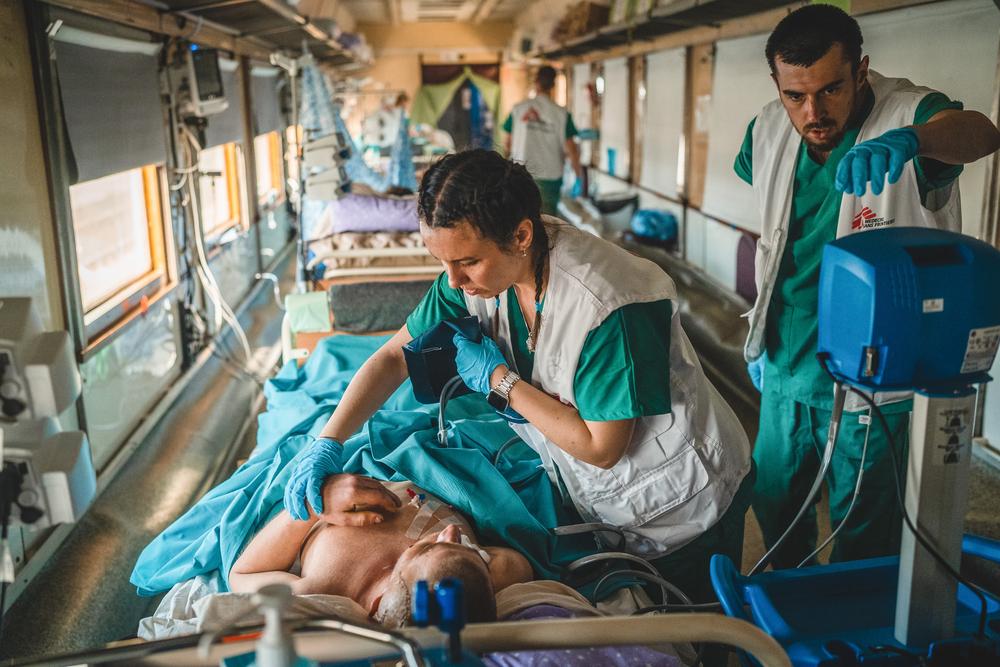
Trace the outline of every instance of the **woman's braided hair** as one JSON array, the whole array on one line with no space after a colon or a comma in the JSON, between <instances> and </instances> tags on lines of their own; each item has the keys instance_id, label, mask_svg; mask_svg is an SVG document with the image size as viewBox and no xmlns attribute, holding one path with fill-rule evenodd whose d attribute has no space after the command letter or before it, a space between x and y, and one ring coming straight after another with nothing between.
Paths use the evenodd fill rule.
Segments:
<instances>
[{"instance_id":1,"label":"woman's braided hair","mask_svg":"<svg viewBox=\"0 0 1000 667\"><path fill-rule=\"evenodd\" d=\"M512 246L516 229L524 219L531 220L533 228L533 238L531 250L535 276L535 301L539 299L549 247L549 238L541 218L541 197L537 185L523 165L504 158L496 152L482 149L475 149L447 155L430 166L421 182L418 195L418 213L422 222L432 228L449 228L463 222L471 224L481 236L492 241L505 250Z\"/></svg>"}]
</instances>

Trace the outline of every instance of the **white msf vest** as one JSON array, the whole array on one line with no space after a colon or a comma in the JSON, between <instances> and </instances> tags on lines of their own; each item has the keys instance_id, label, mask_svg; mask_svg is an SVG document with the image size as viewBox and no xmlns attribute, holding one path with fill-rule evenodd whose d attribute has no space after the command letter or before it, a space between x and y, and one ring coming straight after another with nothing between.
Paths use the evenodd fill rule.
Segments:
<instances>
[{"instance_id":1,"label":"white msf vest","mask_svg":"<svg viewBox=\"0 0 1000 667\"><path fill-rule=\"evenodd\" d=\"M755 277L758 293L753 309L749 311L750 329L744 351L747 362L756 359L764 352L764 338L768 310L787 236L797 162L801 140L779 99L762 108L753 128L753 186L759 207L762 229L755 256ZM896 184L886 183L883 192L876 197L869 186L861 198L847 192L842 195L836 237L889 226L931 227L961 232L961 215L958 182L928 194L926 205L922 203L914 163L909 161ZM868 80L875 97L873 109L860 129L857 143L873 139L892 129L912 125L918 104L932 89L916 86L905 79L886 78L870 70ZM861 409L864 404L852 394L848 399L847 410ZM905 394L877 394L878 403L897 400Z\"/></svg>"},{"instance_id":2,"label":"white msf vest","mask_svg":"<svg viewBox=\"0 0 1000 667\"><path fill-rule=\"evenodd\" d=\"M568 111L544 95L539 95L534 98L520 102L511 111L512 126L511 139L511 159L523 163L533 178L544 180L556 180L562 178L564 167L566 130Z\"/></svg>"},{"instance_id":3,"label":"white msf vest","mask_svg":"<svg viewBox=\"0 0 1000 667\"><path fill-rule=\"evenodd\" d=\"M711 527L723 515L750 467L749 441L734 413L705 376L695 352L680 325L679 309L674 307L670 327L670 414L637 418L631 443L622 459L608 471L569 456L531 424L512 425L520 437L538 452L554 484L557 467L573 502L585 521L600 521L629 529L628 549L649 559L678 549ZM537 388L575 407L574 380L586 337L614 311L625 305L677 298L673 281L655 264L549 216L544 216L551 244L549 280L531 381ZM497 343L507 359L513 360L507 299L501 298ZM490 328L496 301L465 295L469 312L476 315L487 332Z\"/></svg>"}]
</instances>

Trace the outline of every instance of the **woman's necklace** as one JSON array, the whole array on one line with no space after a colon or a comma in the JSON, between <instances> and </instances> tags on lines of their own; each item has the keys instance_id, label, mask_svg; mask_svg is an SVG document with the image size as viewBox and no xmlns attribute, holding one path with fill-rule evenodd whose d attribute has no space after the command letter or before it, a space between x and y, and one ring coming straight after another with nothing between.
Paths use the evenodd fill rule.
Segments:
<instances>
[{"instance_id":1,"label":"woman's necklace","mask_svg":"<svg viewBox=\"0 0 1000 667\"><path fill-rule=\"evenodd\" d=\"M527 348L529 352L534 353L536 348L541 324L543 301L535 300L535 317L528 333L527 342ZM495 298L495 306L492 324L493 336L496 340L499 330L500 297L498 294Z\"/></svg>"},{"instance_id":2,"label":"woman's necklace","mask_svg":"<svg viewBox=\"0 0 1000 667\"><path fill-rule=\"evenodd\" d=\"M528 334L527 345L529 352L534 353L536 347L539 334L542 316L542 303L536 297L535 306L535 314L534 321Z\"/></svg>"}]
</instances>

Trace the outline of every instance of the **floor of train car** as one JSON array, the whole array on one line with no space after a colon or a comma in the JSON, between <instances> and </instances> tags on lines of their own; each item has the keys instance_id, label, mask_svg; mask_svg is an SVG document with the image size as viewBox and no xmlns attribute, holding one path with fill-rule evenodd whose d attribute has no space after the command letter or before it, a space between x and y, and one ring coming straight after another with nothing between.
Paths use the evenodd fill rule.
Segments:
<instances>
[{"instance_id":1,"label":"floor of train car","mask_svg":"<svg viewBox=\"0 0 1000 667\"><path fill-rule=\"evenodd\" d=\"M158 599L139 598L127 580L136 557L145 544L215 482L226 476L255 445L255 429L247 427L240 435L239 426L210 419L213 405L223 395L230 404L245 399L249 406L254 387L223 372L223 368L211 368L189 386L186 394L161 422L55 556L15 604L8 616L1 657L23 657L89 649L106 642L134 636L139 618L150 613ZM995 509L1000 501L1000 471L975 458L973 466L967 527L971 532L1000 538L1000 520ZM734 390L742 385L743 361L727 354L726 358L705 359L707 372L738 414L752 440L756 436L757 398L751 391ZM281 316L265 288L241 318L255 346L270 346L277 342ZM747 572L764 552L760 531L751 511L746 518L746 537L742 567ZM973 572L996 591L1000 586L1000 574L995 569ZM680 298L700 304L705 302L687 294L698 280L678 280ZM828 534L825 499L819 509L821 536ZM291 268L281 271L283 292L291 288ZM211 442L236 442L240 444L222 453ZM206 479L194 479L193 470L214 470ZM697 347L706 332L690 335ZM667 272L688 270L672 262ZM138 500L156 509L136 510ZM723 378L717 369L729 369Z\"/></svg>"}]
</instances>

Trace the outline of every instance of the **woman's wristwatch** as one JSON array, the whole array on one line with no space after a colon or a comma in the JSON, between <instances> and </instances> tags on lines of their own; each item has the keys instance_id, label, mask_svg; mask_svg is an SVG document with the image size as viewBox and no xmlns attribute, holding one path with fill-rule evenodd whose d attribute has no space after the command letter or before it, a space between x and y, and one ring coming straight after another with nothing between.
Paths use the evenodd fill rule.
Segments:
<instances>
[{"instance_id":1,"label":"woman's wristwatch","mask_svg":"<svg viewBox=\"0 0 1000 667\"><path fill-rule=\"evenodd\" d=\"M486 397L489 404L496 410L500 412L506 411L509 406L510 400L510 393L513 387L521 378L517 373L512 370L508 370L507 372L496 386L490 390Z\"/></svg>"}]
</instances>

